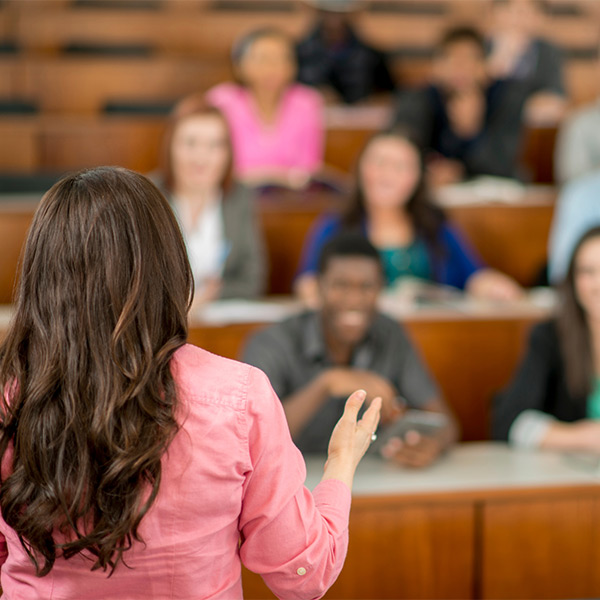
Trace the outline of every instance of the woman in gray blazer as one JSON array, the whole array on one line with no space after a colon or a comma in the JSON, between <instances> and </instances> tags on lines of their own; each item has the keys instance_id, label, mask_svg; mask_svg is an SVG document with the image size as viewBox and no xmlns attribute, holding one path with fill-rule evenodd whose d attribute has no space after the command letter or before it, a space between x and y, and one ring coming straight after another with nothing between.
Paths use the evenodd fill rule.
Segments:
<instances>
[{"instance_id":1,"label":"woman in gray blazer","mask_svg":"<svg viewBox=\"0 0 600 600\"><path fill-rule=\"evenodd\" d=\"M234 182L231 174L232 150L227 123L218 109L207 104L202 95L193 95L182 100L171 113L164 138L163 146L160 184L169 198L184 235L196 286L195 304L226 298L254 298L264 293L266 270L264 244L254 209L254 197L249 189Z\"/></svg>"}]
</instances>

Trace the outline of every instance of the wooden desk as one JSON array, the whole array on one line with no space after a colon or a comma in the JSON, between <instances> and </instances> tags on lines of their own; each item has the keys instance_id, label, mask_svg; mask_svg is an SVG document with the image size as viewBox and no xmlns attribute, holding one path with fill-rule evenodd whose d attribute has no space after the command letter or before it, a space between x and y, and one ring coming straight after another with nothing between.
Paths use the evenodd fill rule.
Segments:
<instances>
[{"instance_id":1,"label":"wooden desk","mask_svg":"<svg viewBox=\"0 0 600 600\"><path fill-rule=\"evenodd\" d=\"M550 309L527 303L502 307L491 305L441 307L400 307L388 312L403 324L459 421L463 440L469 441L489 439L490 406L493 395L508 383L520 359L530 327L536 322L549 316ZM269 324L265 320L239 319L235 322L208 323L196 317L192 320L189 332L189 341L214 353L230 358L238 359L248 335ZM5 306L0 312L0 335L7 327L11 307ZM277 311L276 319L282 317L283 312Z\"/></svg>"},{"instance_id":2,"label":"wooden desk","mask_svg":"<svg viewBox=\"0 0 600 600\"><path fill-rule=\"evenodd\" d=\"M600 485L594 468L554 453L518 453L501 444L484 443L460 445L428 470L410 472L368 456L359 467L355 480L350 525L350 546L344 570L325 598L331 599L392 598L457 598L464 599L581 598L598 597L600 591L598 534L600 530ZM245 571L244 588L246 598L273 598L257 575ZM308 462L307 485L312 488L320 480L324 459L310 458Z\"/></svg>"},{"instance_id":3,"label":"wooden desk","mask_svg":"<svg viewBox=\"0 0 600 600\"><path fill-rule=\"evenodd\" d=\"M510 275L524 285L530 285L546 260L547 240L552 219L554 192L550 189L539 196L538 192L528 192L523 201L513 204L466 204L446 208L450 219L458 225L488 264ZM288 294L292 292L292 283L298 268L302 248L310 227L321 214L341 211L343 197L329 194L307 194L291 192L261 199L258 208L266 243L270 270L268 293L273 294ZM147 136L143 152L135 153L127 134L146 131L144 123L130 123L126 129L113 120L115 127L98 125L96 133L102 136L102 145L89 144L86 153L90 157L109 145L117 155L133 154L143 163L144 157L156 150L152 143L152 136ZM33 209L30 203L22 208L21 226L14 228L12 224L13 216L3 217L5 204L0 204L0 229L12 232L7 237L0 236L0 253L3 273L16 272L16 261L26 230L26 212L31 217ZM52 156L53 167L59 168L64 158L75 159L77 145L61 150L52 143L53 137L49 133L44 135L43 152ZM0 302L10 302L11 278L7 274L5 279L0 279ZM61 136L70 136L82 144L87 134L76 126L63 130ZM154 127L161 130L163 125L154 122ZM528 194L535 195L538 199L528 199ZM9 212L13 213L17 208L11 207Z\"/></svg>"},{"instance_id":4,"label":"wooden desk","mask_svg":"<svg viewBox=\"0 0 600 600\"><path fill-rule=\"evenodd\" d=\"M527 302L502 307L492 304L460 302L452 306L396 306L387 301L383 310L403 324L459 420L464 441L489 439L490 406L493 395L508 383L520 359L531 324L549 316L550 309ZM263 322L247 322L210 324L197 319L192 321L189 337L190 342L217 354L232 358L239 358L248 335L267 324Z\"/></svg>"}]
</instances>

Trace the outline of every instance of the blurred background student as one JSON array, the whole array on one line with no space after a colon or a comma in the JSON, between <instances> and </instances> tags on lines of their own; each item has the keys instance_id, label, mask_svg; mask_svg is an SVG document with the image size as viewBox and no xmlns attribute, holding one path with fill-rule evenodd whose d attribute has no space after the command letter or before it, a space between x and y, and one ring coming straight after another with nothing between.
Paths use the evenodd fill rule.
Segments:
<instances>
[{"instance_id":1,"label":"blurred background student","mask_svg":"<svg viewBox=\"0 0 600 600\"><path fill-rule=\"evenodd\" d=\"M297 293L303 301L313 307L317 301L316 274L319 254L324 243L342 229L357 229L367 236L380 253L383 262L386 286L392 286L407 276L458 288L479 297L502 299L517 299L522 293L518 284L507 276L486 267L458 230L448 222L442 210L433 204L427 192L422 154L410 136L400 129L375 134L361 152L357 164L356 186L346 212L341 216L324 216L315 224L305 243L298 277L295 284Z\"/></svg>"},{"instance_id":2,"label":"blurred background student","mask_svg":"<svg viewBox=\"0 0 600 600\"><path fill-rule=\"evenodd\" d=\"M519 150L522 132L522 112L526 96L523 86L508 80L500 80L490 77L487 70L485 39L480 32L468 25L447 29L435 50L429 85L420 89L403 90L398 94L394 122L412 128L421 146L427 150L427 163L430 180L433 185L449 184L480 175L490 175L513 178L519 178Z\"/></svg>"},{"instance_id":3,"label":"blurred background student","mask_svg":"<svg viewBox=\"0 0 600 600\"><path fill-rule=\"evenodd\" d=\"M488 64L490 74L494 79L518 82L523 86L526 97L524 115L529 123L556 125L564 115L567 105L566 91L563 73L563 60L562 51L554 44L540 35L540 21L542 17L542 2L538 0L492 0L488 43L489 47Z\"/></svg>"},{"instance_id":4,"label":"blurred background student","mask_svg":"<svg viewBox=\"0 0 600 600\"><path fill-rule=\"evenodd\" d=\"M554 160L554 172L558 183L564 184L579 177L600 170L600 96L594 102L580 107L569 114L560 127L556 141ZM596 59L596 80L600 80L600 60Z\"/></svg>"},{"instance_id":5,"label":"blurred background student","mask_svg":"<svg viewBox=\"0 0 600 600\"><path fill-rule=\"evenodd\" d=\"M299 41L296 47L298 62L298 80L302 83L320 88L323 93L349 104L368 99L378 92L391 92L396 88L391 74L386 54L364 42L356 31L352 21L353 13L362 6L354 0L315 0L307 3L314 6L315 10L314 24L308 34Z\"/></svg>"},{"instance_id":6,"label":"blurred background student","mask_svg":"<svg viewBox=\"0 0 600 600\"><path fill-rule=\"evenodd\" d=\"M237 178L253 186L276 184L294 188L301 188L308 184L312 175L318 172L323 163L324 141L323 100L316 90L295 82L297 68L293 40L276 28L266 27L251 31L236 43L231 54L237 83L223 83L208 91L207 99L221 109L229 122L234 150L234 167Z\"/></svg>"},{"instance_id":7,"label":"blurred background student","mask_svg":"<svg viewBox=\"0 0 600 600\"><path fill-rule=\"evenodd\" d=\"M246 187L235 182L232 173L232 148L228 125L220 110L208 104L202 94L184 98L174 109L169 119L163 143L161 182L180 224L185 239L196 287L195 304L223 298L253 298L265 293L266 260L262 236L255 213L253 193Z\"/></svg>"},{"instance_id":8,"label":"blurred background student","mask_svg":"<svg viewBox=\"0 0 600 600\"><path fill-rule=\"evenodd\" d=\"M493 414L493 434L496 439L507 439L514 445L522 447L596 452L600 454L600 225L586 232L573 248L566 277L561 286L561 302L556 319L536 326L532 331L526 356L509 387L497 397Z\"/></svg>"},{"instance_id":9,"label":"blurred background student","mask_svg":"<svg viewBox=\"0 0 600 600\"><path fill-rule=\"evenodd\" d=\"M367 392L367 404L377 397L382 399L381 417L382 425L392 425L408 407L442 415L442 426L434 433L413 430L389 439L380 451L385 458L403 466L421 468L433 464L458 438L457 424L440 391L403 328L398 322L378 313L377 304L384 282L382 261L379 253L365 237L357 232L343 232L327 241L320 252L318 270L319 310L309 310L271 326L251 337L244 351L243 360L265 372L282 402L293 440L303 453L326 453L330 434L342 413L347 391L359 386Z\"/></svg>"}]
</instances>

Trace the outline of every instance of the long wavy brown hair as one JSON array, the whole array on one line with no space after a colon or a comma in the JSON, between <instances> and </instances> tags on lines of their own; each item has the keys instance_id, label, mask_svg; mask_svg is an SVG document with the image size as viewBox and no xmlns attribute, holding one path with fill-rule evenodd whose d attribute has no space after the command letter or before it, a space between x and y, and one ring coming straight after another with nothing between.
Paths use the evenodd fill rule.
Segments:
<instances>
[{"instance_id":1,"label":"long wavy brown hair","mask_svg":"<svg viewBox=\"0 0 600 600\"><path fill-rule=\"evenodd\" d=\"M68 558L81 553L90 559L91 568L113 571L135 539L142 541L137 528L158 494L161 477L161 458L178 429L175 413L177 405L176 387L169 366L172 355L187 339L187 314L193 293L193 282L180 230L166 200L148 179L125 169L104 167L88 170L63 178L46 193L36 213L25 245L14 319L0 348L0 389L4 390L0 404L2 479L0 489L0 506L4 520L15 530L41 577L51 570L57 556Z\"/></svg>"},{"instance_id":2,"label":"long wavy brown hair","mask_svg":"<svg viewBox=\"0 0 600 600\"><path fill-rule=\"evenodd\" d=\"M579 251L585 242L591 239L600 237L600 227L594 227L585 233L578 242L573 252L566 277L559 288L561 304L557 319L557 327L559 335L562 356L565 366L567 385L571 396L575 399L585 399L592 390L595 372L594 367L594 360L590 330L586 314L577 297L575 283L577 258Z\"/></svg>"}]
</instances>

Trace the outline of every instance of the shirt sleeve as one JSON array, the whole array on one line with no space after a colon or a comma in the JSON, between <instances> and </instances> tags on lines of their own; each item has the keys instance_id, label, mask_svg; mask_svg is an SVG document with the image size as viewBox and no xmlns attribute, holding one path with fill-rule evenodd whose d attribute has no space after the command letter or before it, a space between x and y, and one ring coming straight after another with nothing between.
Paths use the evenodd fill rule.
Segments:
<instances>
[{"instance_id":1,"label":"shirt sleeve","mask_svg":"<svg viewBox=\"0 0 600 600\"><path fill-rule=\"evenodd\" d=\"M319 258L322 248L326 241L334 235L340 228L339 218L329 215L320 218L313 224L305 240L300 260L300 265L296 276L304 274L317 274Z\"/></svg>"},{"instance_id":2,"label":"shirt sleeve","mask_svg":"<svg viewBox=\"0 0 600 600\"><path fill-rule=\"evenodd\" d=\"M400 394L411 407L422 409L434 398L441 399L441 393L417 351L402 328L398 327L394 342L395 349L392 351L398 356L403 356L399 371L397 384Z\"/></svg>"},{"instance_id":3,"label":"shirt sleeve","mask_svg":"<svg viewBox=\"0 0 600 600\"><path fill-rule=\"evenodd\" d=\"M230 228L236 230L231 242L235 247L235 252L231 252L225 264L221 294L221 299L232 298L255 298L264 293L266 278L266 265L265 246L261 227L256 213L254 199L248 190L240 188L236 192L236 198L226 198L224 202L232 201L236 203L235 211L230 220L236 222L230 224ZM228 223L224 223L227 230Z\"/></svg>"},{"instance_id":4,"label":"shirt sleeve","mask_svg":"<svg viewBox=\"0 0 600 600\"><path fill-rule=\"evenodd\" d=\"M492 412L492 438L500 440L509 440L509 433L513 441L516 434L522 441L525 437L517 435L518 429L510 431L517 418L526 411L543 411L552 367L550 359L550 350L548 345L552 343L549 333L549 324L535 326L531 334L526 355L509 386L495 397Z\"/></svg>"},{"instance_id":5,"label":"shirt sleeve","mask_svg":"<svg viewBox=\"0 0 600 600\"><path fill-rule=\"evenodd\" d=\"M323 162L325 129L324 118L324 103L319 93L315 90L299 87L298 93L302 95L302 114L298 117L302 119L302 137L301 142L295 150L296 159L298 168L306 169L311 172L318 170L321 166Z\"/></svg>"},{"instance_id":6,"label":"shirt sleeve","mask_svg":"<svg viewBox=\"0 0 600 600\"><path fill-rule=\"evenodd\" d=\"M468 279L477 271L485 267L485 264L476 251L467 241L457 228L453 227L445 226L442 231L445 254L444 260L445 262L441 283L459 288L464 289Z\"/></svg>"},{"instance_id":7,"label":"shirt sleeve","mask_svg":"<svg viewBox=\"0 0 600 600\"><path fill-rule=\"evenodd\" d=\"M560 48L546 41L539 41L539 52L533 92L550 92L562 96L566 96L563 70L563 53Z\"/></svg>"},{"instance_id":8,"label":"shirt sleeve","mask_svg":"<svg viewBox=\"0 0 600 600\"><path fill-rule=\"evenodd\" d=\"M554 159L555 169L559 182L563 184L580 176L593 171L597 167L589 150L589 138L597 134L597 128L593 120L588 118L588 112L578 112L567 119L560 128L557 140Z\"/></svg>"},{"instance_id":9,"label":"shirt sleeve","mask_svg":"<svg viewBox=\"0 0 600 600\"><path fill-rule=\"evenodd\" d=\"M5 537L1 532L0 534L0 567L5 563L8 557L8 551L7 542Z\"/></svg>"},{"instance_id":10,"label":"shirt sleeve","mask_svg":"<svg viewBox=\"0 0 600 600\"><path fill-rule=\"evenodd\" d=\"M281 404L264 375L254 368L250 376L247 403L248 464L239 525L242 537L240 551L242 560L246 567L262 576L266 584L277 596L292 599L320 598L335 581L344 563L348 542L348 523L351 498L350 490L342 481L328 480L320 483L312 494L304 485L306 473L302 456L292 442Z\"/></svg>"}]
</instances>

